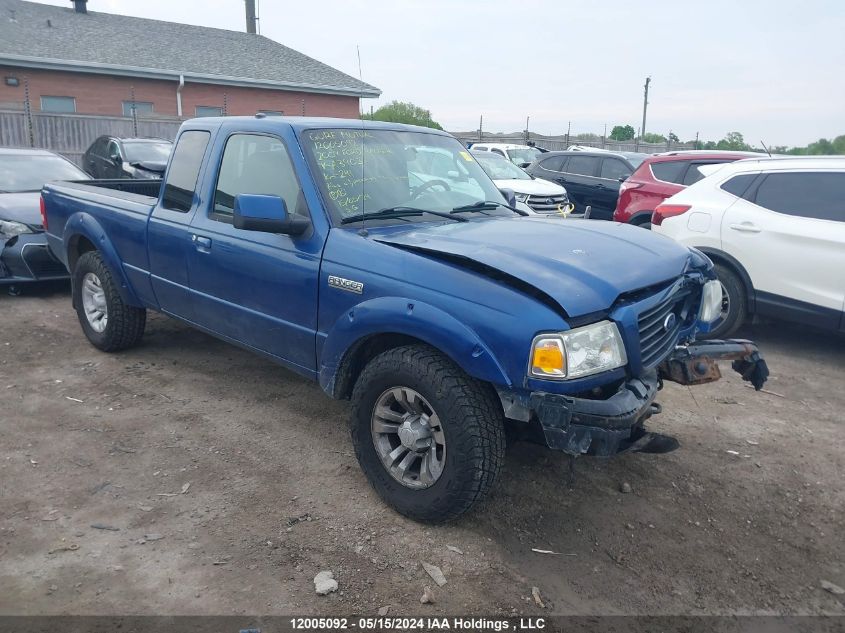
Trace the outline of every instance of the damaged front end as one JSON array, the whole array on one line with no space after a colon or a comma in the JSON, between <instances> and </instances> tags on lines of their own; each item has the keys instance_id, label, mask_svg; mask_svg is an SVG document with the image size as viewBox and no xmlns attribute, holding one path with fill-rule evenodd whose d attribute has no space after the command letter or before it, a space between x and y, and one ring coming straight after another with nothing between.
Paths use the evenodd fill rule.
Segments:
<instances>
[{"instance_id":1,"label":"damaged front end","mask_svg":"<svg viewBox=\"0 0 845 633\"><path fill-rule=\"evenodd\" d=\"M684 385L698 385L716 381L722 377L717 360L733 360L732 368L736 371L757 390L761 390L769 375L769 370L756 345L751 341L739 339L702 341L679 347L659 365L660 378Z\"/></svg>"},{"instance_id":2,"label":"damaged front end","mask_svg":"<svg viewBox=\"0 0 845 633\"><path fill-rule=\"evenodd\" d=\"M533 390L527 398L508 391L500 391L506 417L529 423L517 426L520 437L575 456L584 454L603 457L608 457L627 452L666 453L680 447L675 438L645 430L645 423L651 416L660 413L662 409L655 399L665 380L687 385L697 385L717 380L722 377L716 360L733 360L732 368L757 389L761 389L769 374L768 368L756 345L746 340L714 340L678 346L657 368L621 383L612 394L597 398L572 396Z\"/></svg>"}]
</instances>

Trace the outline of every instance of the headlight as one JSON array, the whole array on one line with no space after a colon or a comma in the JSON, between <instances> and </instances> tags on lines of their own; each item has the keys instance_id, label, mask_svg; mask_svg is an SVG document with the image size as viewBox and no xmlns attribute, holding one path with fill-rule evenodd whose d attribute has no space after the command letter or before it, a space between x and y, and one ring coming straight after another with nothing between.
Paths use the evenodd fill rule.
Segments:
<instances>
[{"instance_id":1,"label":"headlight","mask_svg":"<svg viewBox=\"0 0 845 633\"><path fill-rule=\"evenodd\" d=\"M578 378L624 366L627 362L626 352L616 324L610 321L604 321L560 333L538 335L533 341L529 369L529 373L532 377L558 380Z\"/></svg>"},{"instance_id":2,"label":"headlight","mask_svg":"<svg viewBox=\"0 0 845 633\"><path fill-rule=\"evenodd\" d=\"M516 193L515 196L517 201L522 202L526 202L529 196L529 194L525 193Z\"/></svg>"},{"instance_id":3,"label":"headlight","mask_svg":"<svg viewBox=\"0 0 845 633\"><path fill-rule=\"evenodd\" d=\"M0 220L0 233L8 238L14 237L23 234L27 234L33 232L27 225L19 222Z\"/></svg>"},{"instance_id":4,"label":"headlight","mask_svg":"<svg viewBox=\"0 0 845 633\"><path fill-rule=\"evenodd\" d=\"M710 280L704 284L702 292L701 304L699 314L699 319L703 322L710 323L716 320L721 314L722 308L723 293L721 283L717 280Z\"/></svg>"}]
</instances>

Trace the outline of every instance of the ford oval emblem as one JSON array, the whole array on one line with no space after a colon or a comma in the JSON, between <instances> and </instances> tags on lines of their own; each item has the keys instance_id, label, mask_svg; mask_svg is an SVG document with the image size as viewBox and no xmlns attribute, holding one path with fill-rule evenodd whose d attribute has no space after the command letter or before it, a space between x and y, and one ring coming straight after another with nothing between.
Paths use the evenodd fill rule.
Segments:
<instances>
[{"instance_id":1,"label":"ford oval emblem","mask_svg":"<svg viewBox=\"0 0 845 633\"><path fill-rule=\"evenodd\" d=\"M675 327L677 316L673 313L669 313L666 317L663 323L663 328L666 333L670 331Z\"/></svg>"}]
</instances>

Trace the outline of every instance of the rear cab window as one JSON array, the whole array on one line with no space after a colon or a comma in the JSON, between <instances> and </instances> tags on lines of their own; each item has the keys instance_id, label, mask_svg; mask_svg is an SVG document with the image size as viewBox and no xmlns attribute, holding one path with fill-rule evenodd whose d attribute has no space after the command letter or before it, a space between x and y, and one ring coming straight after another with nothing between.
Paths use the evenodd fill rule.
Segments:
<instances>
[{"instance_id":1,"label":"rear cab window","mask_svg":"<svg viewBox=\"0 0 845 633\"><path fill-rule=\"evenodd\" d=\"M210 139L210 132L202 130L188 130L181 134L176 144L164 187L161 206L169 210L185 213L191 209L201 165Z\"/></svg>"}]
</instances>

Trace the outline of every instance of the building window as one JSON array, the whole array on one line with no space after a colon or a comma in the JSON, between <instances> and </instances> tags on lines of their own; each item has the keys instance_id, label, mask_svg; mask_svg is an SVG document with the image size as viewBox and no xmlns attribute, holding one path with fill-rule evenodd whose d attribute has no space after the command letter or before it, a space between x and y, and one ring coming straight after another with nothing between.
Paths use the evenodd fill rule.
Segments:
<instances>
[{"instance_id":1,"label":"building window","mask_svg":"<svg viewBox=\"0 0 845 633\"><path fill-rule=\"evenodd\" d=\"M64 113L76 113L76 105L75 98L63 96L41 96L41 111L45 112Z\"/></svg>"},{"instance_id":2,"label":"building window","mask_svg":"<svg viewBox=\"0 0 845 633\"><path fill-rule=\"evenodd\" d=\"M123 116L127 117L131 117L133 108L134 106L135 114L141 116L148 115L152 115L154 111L153 102L125 101L123 103Z\"/></svg>"},{"instance_id":3,"label":"building window","mask_svg":"<svg viewBox=\"0 0 845 633\"><path fill-rule=\"evenodd\" d=\"M195 112L197 117L213 117L222 116L223 112L222 107L210 106L196 106L196 110Z\"/></svg>"}]
</instances>

